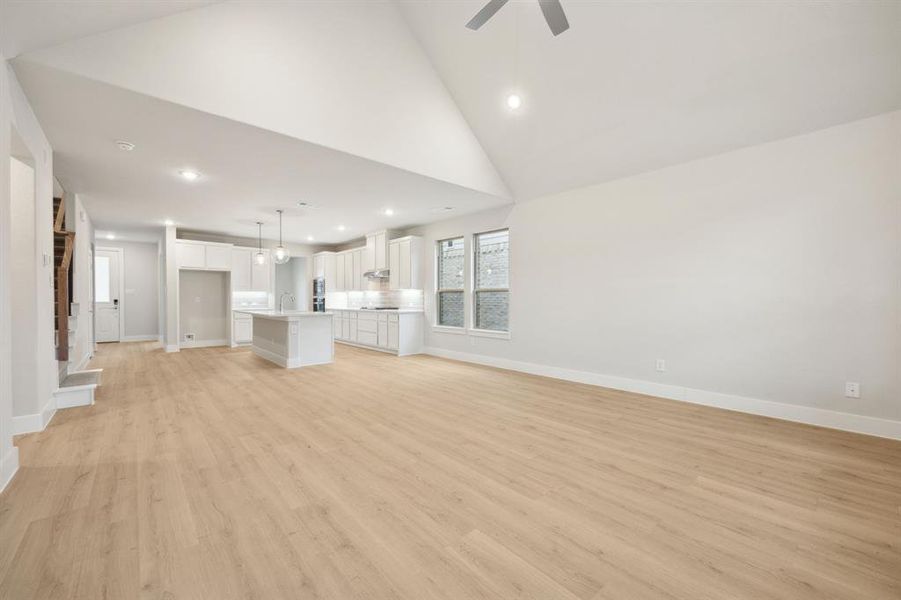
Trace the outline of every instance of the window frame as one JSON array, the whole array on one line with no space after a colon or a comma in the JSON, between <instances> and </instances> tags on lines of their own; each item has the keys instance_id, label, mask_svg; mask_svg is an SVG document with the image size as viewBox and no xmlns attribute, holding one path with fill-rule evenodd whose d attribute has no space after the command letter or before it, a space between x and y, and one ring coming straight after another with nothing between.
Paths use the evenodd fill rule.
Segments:
<instances>
[{"instance_id":1,"label":"window frame","mask_svg":"<svg viewBox=\"0 0 901 600\"><path fill-rule=\"evenodd\" d=\"M470 334L474 336L504 339L510 339L511 325L510 321L512 297L512 251L510 227L502 227L473 233L471 237L469 262L470 272L469 282L470 288L468 311L471 325L468 330ZM507 283L507 288L478 288L477 283L478 272L477 267L478 241L481 235L506 232L508 248ZM506 292L508 301L508 311L507 326L505 330L480 329L476 326L477 322L477 296L479 292Z\"/></svg>"},{"instance_id":2,"label":"window frame","mask_svg":"<svg viewBox=\"0 0 901 600\"><path fill-rule=\"evenodd\" d=\"M467 304L466 273L463 274L462 287L458 288L440 288L441 274L440 264L441 250L441 244L450 241L460 240L463 246L463 267L465 272L466 264L466 255L468 246L465 235L455 235L435 240L433 248L435 252L434 261L434 273L435 277L434 284L435 318L433 326L435 330L445 332L462 334L466 333ZM463 297L463 325L448 325L440 323L441 313L441 294L449 292L461 293Z\"/></svg>"}]
</instances>

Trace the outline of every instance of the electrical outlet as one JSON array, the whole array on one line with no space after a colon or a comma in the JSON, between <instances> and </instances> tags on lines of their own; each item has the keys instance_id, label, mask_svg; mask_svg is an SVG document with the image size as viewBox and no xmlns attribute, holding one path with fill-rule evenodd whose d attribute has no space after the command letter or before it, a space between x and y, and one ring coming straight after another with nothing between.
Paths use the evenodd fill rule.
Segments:
<instances>
[{"instance_id":1,"label":"electrical outlet","mask_svg":"<svg viewBox=\"0 0 901 600\"><path fill-rule=\"evenodd\" d=\"M666 363L665 359L657 359L656 362L656 371L661 372L665 372L666 370Z\"/></svg>"},{"instance_id":2,"label":"electrical outlet","mask_svg":"<svg viewBox=\"0 0 901 600\"><path fill-rule=\"evenodd\" d=\"M852 398L860 398L860 386L859 382L845 382L845 397Z\"/></svg>"},{"instance_id":3,"label":"electrical outlet","mask_svg":"<svg viewBox=\"0 0 901 600\"><path fill-rule=\"evenodd\" d=\"M193 342L195 339L195 334L193 333L188 333L184 334L184 341L189 342Z\"/></svg>"}]
</instances>

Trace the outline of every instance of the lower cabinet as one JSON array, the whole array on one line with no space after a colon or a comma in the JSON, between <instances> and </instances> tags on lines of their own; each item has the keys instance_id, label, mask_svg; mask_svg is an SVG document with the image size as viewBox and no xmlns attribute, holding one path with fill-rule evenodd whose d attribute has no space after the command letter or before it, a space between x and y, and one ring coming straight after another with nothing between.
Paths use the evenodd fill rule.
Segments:
<instances>
[{"instance_id":1,"label":"lower cabinet","mask_svg":"<svg viewBox=\"0 0 901 600\"><path fill-rule=\"evenodd\" d=\"M234 313L233 320L233 341L234 345L251 343L253 338L253 320L251 315L245 314Z\"/></svg>"},{"instance_id":2,"label":"lower cabinet","mask_svg":"<svg viewBox=\"0 0 901 600\"><path fill-rule=\"evenodd\" d=\"M404 313L333 309L334 333L337 341L380 349L403 355L420 353L422 346L422 313Z\"/></svg>"}]
</instances>

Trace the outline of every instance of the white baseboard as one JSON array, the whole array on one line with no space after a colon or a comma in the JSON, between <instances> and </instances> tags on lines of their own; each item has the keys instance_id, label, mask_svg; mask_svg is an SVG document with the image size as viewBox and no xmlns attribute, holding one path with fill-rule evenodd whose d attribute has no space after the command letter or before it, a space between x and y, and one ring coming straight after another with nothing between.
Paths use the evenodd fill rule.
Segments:
<instances>
[{"instance_id":1,"label":"white baseboard","mask_svg":"<svg viewBox=\"0 0 901 600\"><path fill-rule=\"evenodd\" d=\"M19 464L18 447L14 446L0 459L0 492L2 492L10 482L18 470Z\"/></svg>"},{"instance_id":2,"label":"white baseboard","mask_svg":"<svg viewBox=\"0 0 901 600\"><path fill-rule=\"evenodd\" d=\"M229 341L225 339L217 339L215 340L197 340L190 342L182 341L179 345L180 348L198 348L222 346L229 346Z\"/></svg>"},{"instance_id":3,"label":"white baseboard","mask_svg":"<svg viewBox=\"0 0 901 600\"><path fill-rule=\"evenodd\" d=\"M43 431L52 419L55 414L57 409L55 397L51 397L39 413L26 415L14 416L12 420L13 435L19 435L23 434Z\"/></svg>"},{"instance_id":4,"label":"white baseboard","mask_svg":"<svg viewBox=\"0 0 901 600\"><path fill-rule=\"evenodd\" d=\"M179 346L176 344L165 345L165 351L168 353L174 353L179 352Z\"/></svg>"},{"instance_id":5,"label":"white baseboard","mask_svg":"<svg viewBox=\"0 0 901 600\"><path fill-rule=\"evenodd\" d=\"M570 381L730 410L835 429L881 437L901 440L901 421L897 421L799 405L783 403L672 385L549 366L489 356L428 347L424 349L424 353L435 356Z\"/></svg>"},{"instance_id":6,"label":"white baseboard","mask_svg":"<svg viewBox=\"0 0 901 600\"><path fill-rule=\"evenodd\" d=\"M155 341L159 341L159 335L132 335L130 336L124 336L119 340L122 342L132 342Z\"/></svg>"}]
</instances>

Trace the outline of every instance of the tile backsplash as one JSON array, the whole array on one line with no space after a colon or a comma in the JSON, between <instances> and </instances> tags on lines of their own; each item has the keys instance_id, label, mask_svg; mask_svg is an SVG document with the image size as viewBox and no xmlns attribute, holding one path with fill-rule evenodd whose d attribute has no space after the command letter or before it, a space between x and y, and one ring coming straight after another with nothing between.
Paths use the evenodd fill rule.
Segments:
<instances>
[{"instance_id":1,"label":"tile backsplash","mask_svg":"<svg viewBox=\"0 0 901 600\"><path fill-rule=\"evenodd\" d=\"M331 308L354 308L369 307L373 308L386 307L411 308L423 308L423 290L385 290L376 291L367 291L331 292L326 295L326 307Z\"/></svg>"}]
</instances>

